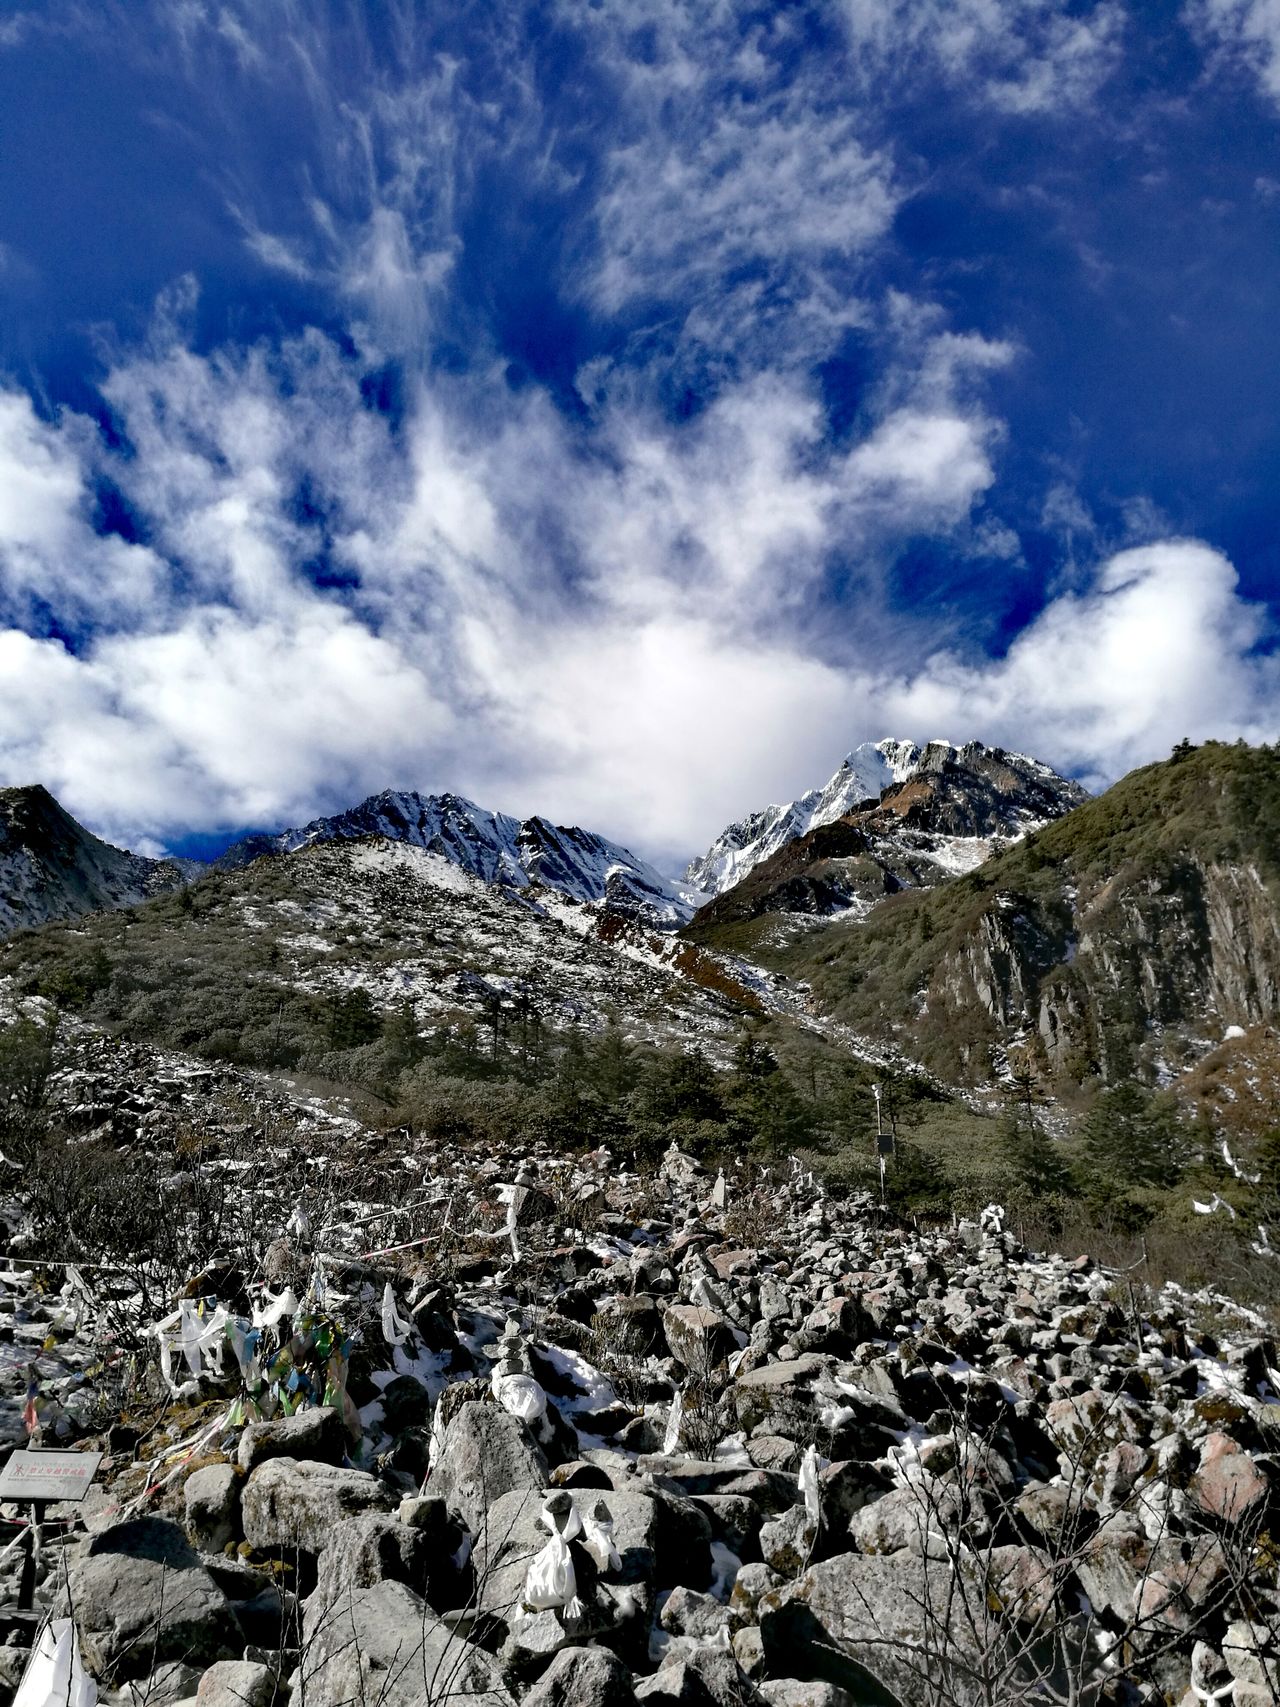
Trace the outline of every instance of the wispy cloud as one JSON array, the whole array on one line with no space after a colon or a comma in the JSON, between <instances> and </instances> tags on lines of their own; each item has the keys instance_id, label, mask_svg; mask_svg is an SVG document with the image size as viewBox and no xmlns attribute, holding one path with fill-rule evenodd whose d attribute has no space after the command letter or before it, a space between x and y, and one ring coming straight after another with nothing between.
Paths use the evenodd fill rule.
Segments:
<instances>
[{"instance_id":1,"label":"wispy cloud","mask_svg":"<svg viewBox=\"0 0 1280 1707\"><path fill-rule=\"evenodd\" d=\"M1191 27L1207 45L1218 64L1235 63L1256 78L1262 92L1280 104L1280 4L1275 0L1187 0L1184 14Z\"/></svg>"},{"instance_id":2,"label":"wispy cloud","mask_svg":"<svg viewBox=\"0 0 1280 1707\"><path fill-rule=\"evenodd\" d=\"M1034 360L1015 327L973 330L927 276L904 275L894 225L921 184L922 166L894 141L885 108L913 80L1017 129L1087 112L1112 75L1125 38L1120 7L1039 0L822 1L747 20L726 0L560 0L549 12L476 4L453 9L451 35L420 7L306 9L292 0L160 0L152 11L117 8L110 47L183 84L183 125L217 156L216 188L251 266L324 310L252 338L225 329L200 341L196 281L177 280L139 341L116 340L100 390L107 422L40 409L11 381L0 400L0 778L45 781L98 827L124 838L295 821L387 784L461 788L494 805L589 822L644 847L691 849L747 807L814 781L853 740L883 734L987 736L1100 776L1167 749L1180 734L1268 732L1275 667L1259 653L1262 614L1240 597L1232 564L1204 543L1175 539L1152 507L1130 506L1132 532L1110 536L1056 469L1036 510L1069 581L995 658L959 615L895 609L888 590L897 557L924 542L998 581L1026 566L999 492L1011 440L999 388ZM494 298L520 291L519 262L491 280L482 257L510 245L535 261L551 313L575 314L569 378L542 381L508 362ZM864 354L853 405L835 426L822 365L853 341ZM263 103L289 104L284 157L241 146ZM570 43L551 70L542 56L549 31ZM104 490L128 518L102 522Z\"/></svg>"},{"instance_id":3,"label":"wispy cloud","mask_svg":"<svg viewBox=\"0 0 1280 1707\"><path fill-rule=\"evenodd\" d=\"M1125 8L1115 0L1097 0L1082 7L1043 0L845 0L844 10L853 59L864 88L883 92L886 84L933 75L943 78L970 100L1015 114L1070 114L1090 105L1119 63L1126 20Z\"/></svg>"}]
</instances>

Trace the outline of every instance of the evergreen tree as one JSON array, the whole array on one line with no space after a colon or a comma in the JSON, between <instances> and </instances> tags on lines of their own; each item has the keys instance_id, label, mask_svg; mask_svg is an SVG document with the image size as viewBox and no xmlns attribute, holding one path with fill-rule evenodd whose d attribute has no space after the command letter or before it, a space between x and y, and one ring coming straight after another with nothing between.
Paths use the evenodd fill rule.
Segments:
<instances>
[{"instance_id":1,"label":"evergreen tree","mask_svg":"<svg viewBox=\"0 0 1280 1707\"><path fill-rule=\"evenodd\" d=\"M800 1097L769 1048L748 1034L741 1039L734 1053L734 1069L726 1094L736 1137L766 1154L786 1153L809 1142L815 1124L812 1106Z\"/></svg>"},{"instance_id":2,"label":"evergreen tree","mask_svg":"<svg viewBox=\"0 0 1280 1707\"><path fill-rule=\"evenodd\" d=\"M58 1023L56 1012L41 1022L24 1016L0 1029L0 1116L32 1114L42 1106L49 1077L52 1070Z\"/></svg>"},{"instance_id":3,"label":"evergreen tree","mask_svg":"<svg viewBox=\"0 0 1280 1707\"><path fill-rule=\"evenodd\" d=\"M741 1038L735 1048L733 1060L734 1075L739 1084L759 1084L780 1070L777 1059L770 1049L748 1033Z\"/></svg>"},{"instance_id":4,"label":"evergreen tree","mask_svg":"<svg viewBox=\"0 0 1280 1707\"><path fill-rule=\"evenodd\" d=\"M1126 1080L1103 1093L1085 1119L1081 1131L1085 1153L1095 1178L1125 1185L1170 1186L1179 1179L1185 1159L1185 1136L1172 1099L1157 1097L1139 1084Z\"/></svg>"},{"instance_id":5,"label":"evergreen tree","mask_svg":"<svg viewBox=\"0 0 1280 1707\"><path fill-rule=\"evenodd\" d=\"M1073 1193L1074 1184L1070 1167L1053 1139L1048 1136L1038 1121L1025 1119L1012 1109L1001 1122L998 1134L999 1147L1013 1174L1019 1191L1029 1197L1039 1199Z\"/></svg>"},{"instance_id":6,"label":"evergreen tree","mask_svg":"<svg viewBox=\"0 0 1280 1707\"><path fill-rule=\"evenodd\" d=\"M928 1152L914 1144L900 1141L888 1162L885 1185L886 1202L899 1211L937 1215L947 1212L950 1207L950 1193L945 1173L939 1162Z\"/></svg>"},{"instance_id":7,"label":"evergreen tree","mask_svg":"<svg viewBox=\"0 0 1280 1707\"><path fill-rule=\"evenodd\" d=\"M385 1015L382 1021L382 1036L387 1046L390 1065L396 1072L415 1065L426 1055L426 1043L419 1033L415 1007L411 999L406 999L402 1005Z\"/></svg>"},{"instance_id":8,"label":"evergreen tree","mask_svg":"<svg viewBox=\"0 0 1280 1707\"><path fill-rule=\"evenodd\" d=\"M700 1048L676 1052L656 1056L649 1069L644 1084L643 1099L646 1110L652 1118L661 1121L721 1122L725 1114L716 1072Z\"/></svg>"},{"instance_id":9,"label":"evergreen tree","mask_svg":"<svg viewBox=\"0 0 1280 1707\"><path fill-rule=\"evenodd\" d=\"M606 1105L618 1104L636 1088L640 1074L633 1047L628 1043L616 1022L611 1022L590 1051L588 1057L588 1077L591 1087Z\"/></svg>"},{"instance_id":10,"label":"evergreen tree","mask_svg":"<svg viewBox=\"0 0 1280 1707\"><path fill-rule=\"evenodd\" d=\"M382 1032L382 1021L367 990L359 986L334 994L329 1003L328 1028L330 1046L336 1050L351 1048L373 1041Z\"/></svg>"}]
</instances>

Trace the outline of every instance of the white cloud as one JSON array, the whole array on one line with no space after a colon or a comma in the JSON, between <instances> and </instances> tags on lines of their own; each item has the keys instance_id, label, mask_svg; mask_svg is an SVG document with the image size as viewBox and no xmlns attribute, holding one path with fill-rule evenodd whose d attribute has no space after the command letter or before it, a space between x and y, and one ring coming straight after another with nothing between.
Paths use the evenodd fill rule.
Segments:
<instances>
[{"instance_id":1,"label":"white cloud","mask_svg":"<svg viewBox=\"0 0 1280 1707\"><path fill-rule=\"evenodd\" d=\"M1236 572L1226 557L1201 542L1173 539L1122 551L1102 564L1087 591L1059 596L1018 636L1004 659L969 662L949 653L934 656L916 673L883 687L885 723L917 730L952 729L957 741L977 735L1046 759L1101 784L1135 765L1166 755L1180 737L1273 740L1280 732L1276 710L1280 673L1276 659L1255 651L1264 629L1265 611L1239 598Z\"/></svg>"},{"instance_id":2,"label":"white cloud","mask_svg":"<svg viewBox=\"0 0 1280 1707\"><path fill-rule=\"evenodd\" d=\"M1098 0L1082 8L1063 0L843 0L851 52L862 87L873 93L933 71L969 98L1008 112L1025 115L1067 112L1090 105L1119 62L1126 14L1117 0Z\"/></svg>"},{"instance_id":3,"label":"white cloud","mask_svg":"<svg viewBox=\"0 0 1280 1707\"><path fill-rule=\"evenodd\" d=\"M81 464L77 444L88 424L70 417L61 429L40 421L26 393L0 389L0 605L11 617L29 618L37 604L54 607L63 623L73 626L91 616L99 623L116 624L131 620L166 597L164 566L150 550L115 537L100 538L90 524L92 501L87 471Z\"/></svg>"},{"instance_id":4,"label":"white cloud","mask_svg":"<svg viewBox=\"0 0 1280 1707\"><path fill-rule=\"evenodd\" d=\"M1263 92L1280 104L1280 0L1188 0L1183 13L1192 28L1218 58L1242 64L1256 78Z\"/></svg>"},{"instance_id":5,"label":"white cloud","mask_svg":"<svg viewBox=\"0 0 1280 1707\"><path fill-rule=\"evenodd\" d=\"M977 497L991 485L995 477L986 449L982 423L952 414L931 414L902 409L882 422L871 437L851 453L848 465L851 478L876 501L934 524L966 514Z\"/></svg>"},{"instance_id":6,"label":"white cloud","mask_svg":"<svg viewBox=\"0 0 1280 1707\"><path fill-rule=\"evenodd\" d=\"M10 563L43 563L48 593L88 614L99 630L77 653L11 629L0 634L0 773L6 781L42 780L96 827L127 840L242 824L299 821L384 786L457 787L494 806L586 822L647 848L695 848L743 809L811 784L852 741L890 731L993 739L1097 776L1161 754L1182 734L1269 734L1275 667L1255 656L1261 613L1239 599L1230 563L1202 543L1169 540L1113 556L1088 589L1056 598L998 661L947 650L905 669L882 649L884 614L872 593L834 622L817 589L830 554L870 550L891 526L902 534L964 527L991 482L999 428L961 398L967 368L953 348L917 364L931 378L844 451L831 450L813 397L778 377L747 380L678 428L637 405L608 405L592 445L582 445L541 392L442 380L419 388L400 434L360 399L360 362L311 332L283 345L197 357L171 337L121 363L105 387L132 455L116 457L75 418L43 423L20 393L2 395L0 531ZM146 549L99 538L85 517L87 480L98 467L114 478L155 541ZM817 655L811 643L819 614L828 631ZM314 584L322 555L333 586Z\"/></svg>"},{"instance_id":7,"label":"white cloud","mask_svg":"<svg viewBox=\"0 0 1280 1707\"><path fill-rule=\"evenodd\" d=\"M934 377L927 406L903 404L847 452L826 444L824 416L809 390L775 376L750 377L681 426L638 404L609 403L585 446L536 387L513 395L500 379L420 382L400 433L361 397L362 362L314 331L284 343L196 356L179 339L175 314L162 317L152 344L122 360L103 385L128 453L113 454L82 419L42 422L24 396L5 393L0 418L0 535L57 608L82 611L91 634L77 653L9 631L0 700L0 768L9 781L39 776L100 828L169 840L182 830L300 818L384 785L456 786L502 806L579 817L646 844L694 843L736 804L748 778L779 785L798 759L817 758L859 703L857 677L811 656L805 636L828 553L897 528L958 526L990 482L993 428ZM146 549L96 535L85 514L91 472L113 478L154 543Z\"/></svg>"}]
</instances>

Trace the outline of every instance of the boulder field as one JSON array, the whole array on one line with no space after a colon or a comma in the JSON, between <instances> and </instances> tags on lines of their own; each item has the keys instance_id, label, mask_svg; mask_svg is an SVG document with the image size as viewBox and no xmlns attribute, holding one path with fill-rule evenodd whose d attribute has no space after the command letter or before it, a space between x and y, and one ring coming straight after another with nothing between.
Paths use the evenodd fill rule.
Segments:
<instances>
[{"instance_id":1,"label":"boulder field","mask_svg":"<svg viewBox=\"0 0 1280 1707\"><path fill-rule=\"evenodd\" d=\"M833 1200L798 1166L725 1182L673 1149L653 1179L629 1177L601 1154L568 1162L536 1151L457 1173L455 1225L466 1225L465 1192L494 1194L509 1206L506 1231L360 1257L328 1249L297 1221L274 1239L259 1277L208 1267L146 1344L168 1346L164 1383L150 1366L133 1413L105 1417L88 1402L97 1317L85 1296L12 1265L0 1301L6 1368L44 1359L48 1445L105 1450L100 1478L85 1506L51 1512L37 1594L51 1612L74 1619L82 1658L105 1703L339 1707L464 1699L532 1707L630 1707L634 1703L803 1706L1231 1701L1242 1707L1280 1702L1280 1376L1267 1322L1240 1309L1140 1290L1092 1261L1023 1251L995 1213L943 1230L902 1226L864 1199ZM9 1648L0 1677L15 1685L21 1664Z\"/></svg>"}]
</instances>

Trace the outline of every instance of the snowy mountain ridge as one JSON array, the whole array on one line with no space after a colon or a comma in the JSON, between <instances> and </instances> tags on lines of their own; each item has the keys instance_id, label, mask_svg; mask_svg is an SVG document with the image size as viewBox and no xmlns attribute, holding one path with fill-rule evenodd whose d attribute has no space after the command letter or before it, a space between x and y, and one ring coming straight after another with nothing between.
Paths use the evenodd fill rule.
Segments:
<instances>
[{"instance_id":1,"label":"snowy mountain ridge","mask_svg":"<svg viewBox=\"0 0 1280 1707\"><path fill-rule=\"evenodd\" d=\"M948 820L912 825L912 852L934 860L940 873L969 868L989 853L988 838L1018 835L1078 803L1084 793L1036 761L972 743L964 747L888 739L855 747L826 786L732 824L681 879L668 876L649 861L592 830L487 810L459 794L385 790L346 810L277 832L249 834L215 860L213 870L234 871L262 856L284 856L314 845L379 838L432 851L487 884L518 891L535 886L649 929L675 930L781 850L916 781L945 782L953 804ZM127 906L189 881L205 868L190 860L155 860L110 847L79 824L42 788L0 790L0 934L98 910ZM998 773L997 801L987 786ZM908 831L890 827L895 844Z\"/></svg>"},{"instance_id":2,"label":"snowy mountain ridge","mask_svg":"<svg viewBox=\"0 0 1280 1707\"><path fill-rule=\"evenodd\" d=\"M1004 789L1008 805L1000 814L999 831L1007 836L1027 833L1085 799L1084 791L1036 759L972 741L960 747L938 738L921 746L909 740L886 738L874 743L863 743L851 750L827 783L788 803L772 805L728 826L701 857L690 863L684 876L691 885L714 896L728 892L788 844L879 800L884 792L923 776L944 773L986 773L996 764L1014 785ZM943 868L966 869L980 862L981 850L938 848ZM977 832L985 836L998 827L983 825Z\"/></svg>"},{"instance_id":3,"label":"snowy mountain ridge","mask_svg":"<svg viewBox=\"0 0 1280 1707\"><path fill-rule=\"evenodd\" d=\"M346 811L271 835L253 835L229 848L216 863L220 869L235 869L262 855L282 855L320 843L381 838L434 852L485 882L518 889L538 884L579 902L602 904L610 911L653 925L672 929L686 922L705 898L692 887L663 876L654 866L620 845L578 826L558 826L537 815L522 821L509 814L491 812L454 793L429 795L387 790Z\"/></svg>"}]
</instances>

